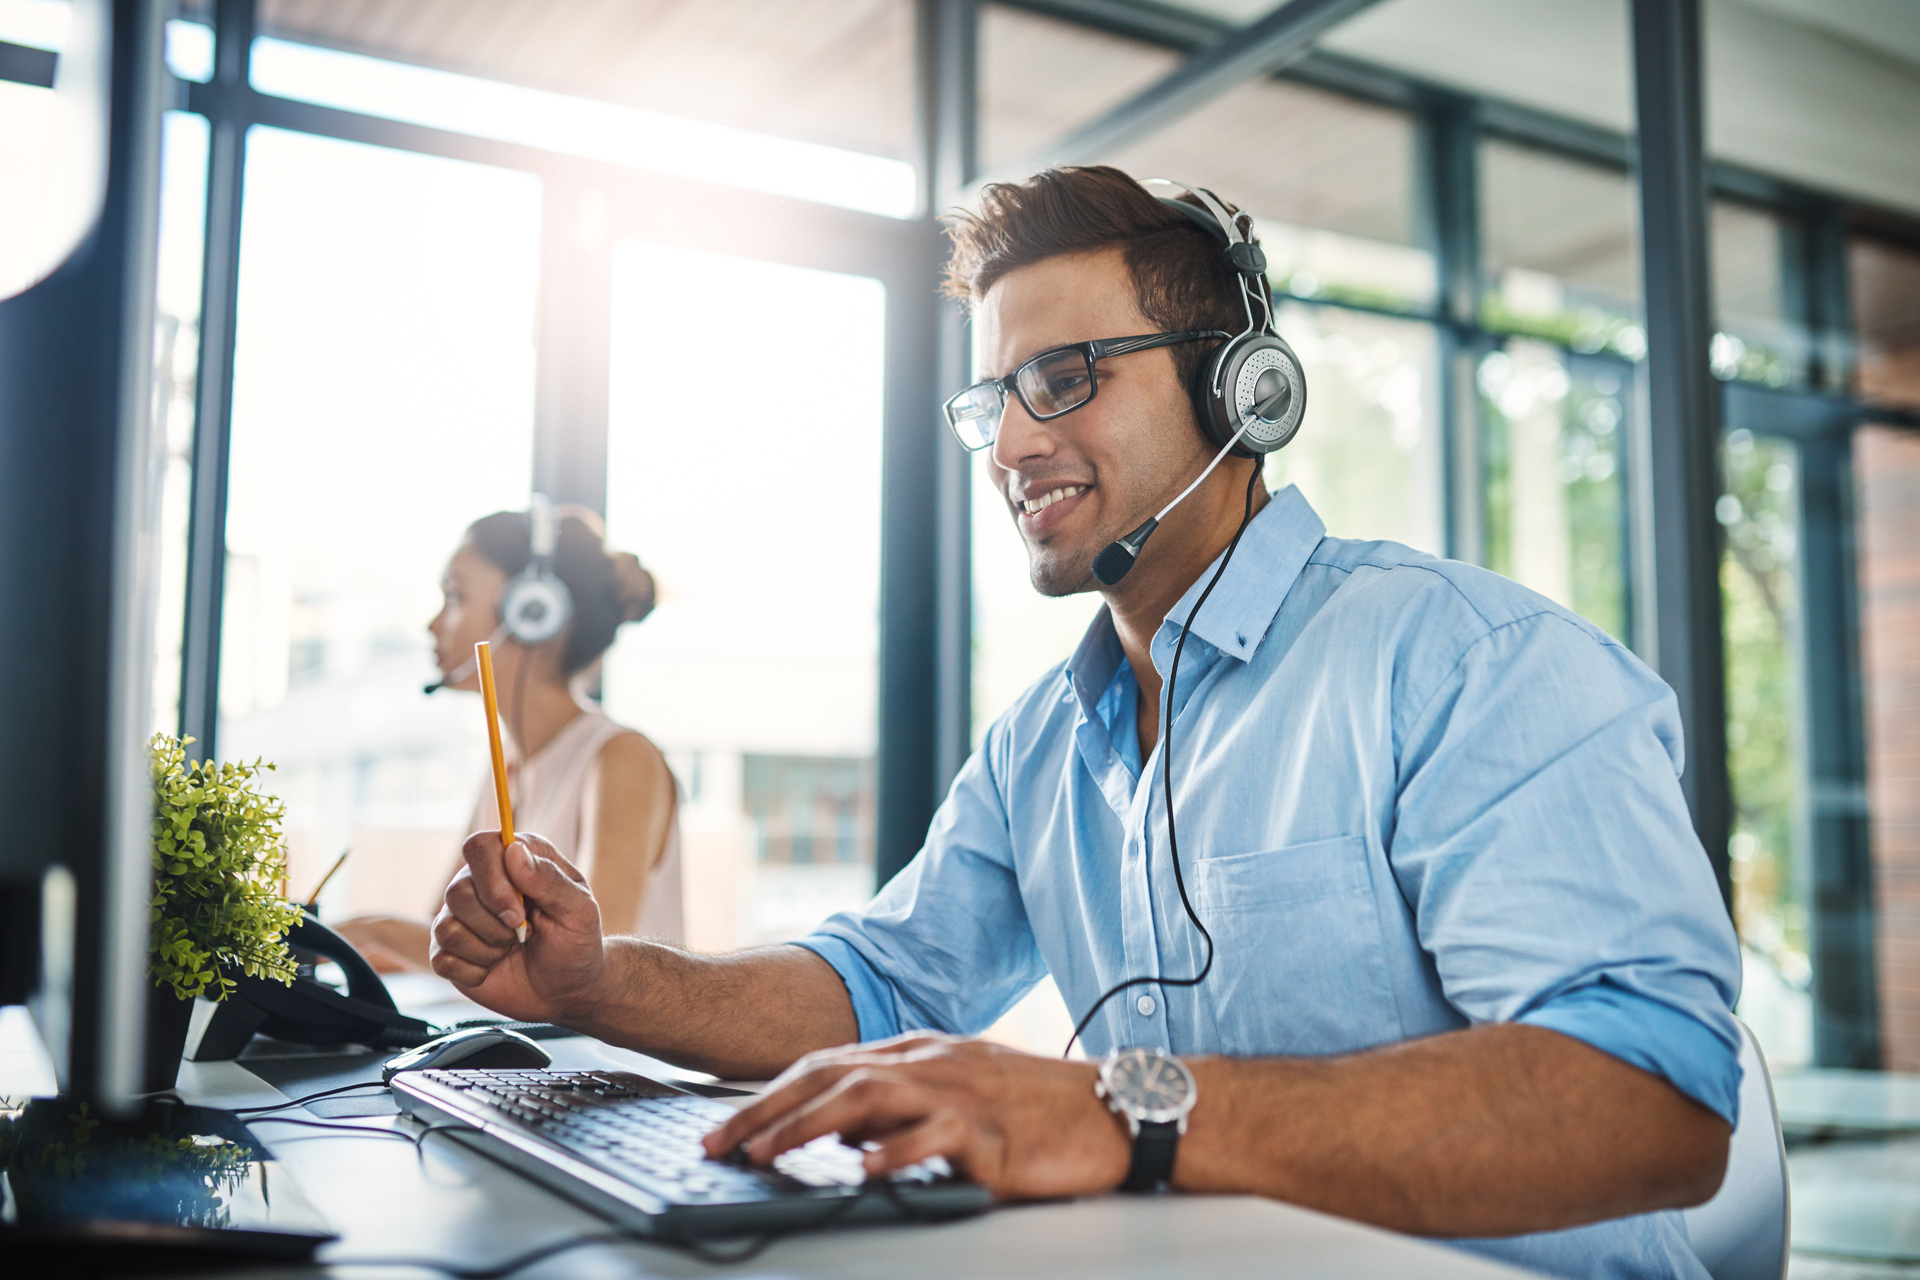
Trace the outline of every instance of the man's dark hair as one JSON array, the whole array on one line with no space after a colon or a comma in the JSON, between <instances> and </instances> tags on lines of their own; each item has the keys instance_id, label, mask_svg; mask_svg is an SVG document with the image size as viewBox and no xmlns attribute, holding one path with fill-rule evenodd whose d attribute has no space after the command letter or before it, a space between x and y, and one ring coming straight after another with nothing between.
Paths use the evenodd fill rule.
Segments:
<instances>
[{"instance_id":1,"label":"man's dark hair","mask_svg":"<svg viewBox=\"0 0 1920 1280\"><path fill-rule=\"evenodd\" d=\"M1211 328L1238 334L1246 325L1238 276L1225 261L1222 243L1143 188L1134 178L1110 166L1049 168L1019 183L991 183L982 190L978 212L958 211L943 218L952 244L944 291L950 296L976 304L1002 276L1057 255L1121 248L1134 282L1141 313L1161 332ZM1182 385L1190 387L1195 371L1214 348L1202 342L1170 348ZM1087 339L1126 335L1086 334Z\"/></svg>"}]
</instances>

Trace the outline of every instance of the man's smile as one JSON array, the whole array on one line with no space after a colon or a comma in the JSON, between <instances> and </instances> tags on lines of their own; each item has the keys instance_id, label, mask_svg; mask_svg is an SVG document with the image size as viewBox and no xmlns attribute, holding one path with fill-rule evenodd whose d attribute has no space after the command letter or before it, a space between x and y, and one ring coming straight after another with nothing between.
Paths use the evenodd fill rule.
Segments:
<instances>
[{"instance_id":1,"label":"man's smile","mask_svg":"<svg viewBox=\"0 0 1920 1280\"><path fill-rule=\"evenodd\" d=\"M1009 495L1020 531L1027 537L1040 537L1054 530L1078 507L1094 487L1089 484L1069 484L1043 489L1035 485L1023 496L1016 490Z\"/></svg>"}]
</instances>

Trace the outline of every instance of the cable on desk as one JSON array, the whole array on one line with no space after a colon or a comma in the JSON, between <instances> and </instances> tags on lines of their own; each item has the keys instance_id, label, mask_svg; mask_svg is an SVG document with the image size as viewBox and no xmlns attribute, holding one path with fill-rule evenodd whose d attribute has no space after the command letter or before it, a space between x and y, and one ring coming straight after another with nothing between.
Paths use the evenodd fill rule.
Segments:
<instances>
[{"instance_id":1,"label":"cable on desk","mask_svg":"<svg viewBox=\"0 0 1920 1280\"><path fill-rule=\"evenodd\" d=\"M393 1129L375 1128L280 1116L259 1116L247 1122L248 1124L273 1123L293 1125L302 1127L340 1131L364 1135L393 1137L412 1142L413 1138L407 1134Z\"/></svg>"},{"instance_id":2,"label":"cable on desk","mask_svg":"<svg viewBox=\"0 0 1920 1280\"><path fill-rule=\"evenodd\" d=\"M312 1101L360 1089L377 1088L384 1089L388 1087L384 1082L372 1081L334 1087L278 1104L264 1106L233 1109L233 1114L242 1116L253 1115L286 1109L307 1104Z\"/></svg>"},{"instance_id":3,"label":"cable on desk","mask_svg":"<svg viewBox=\"0 0 1920 1280\"><path fill-rule=\"evenodd\" d=\"M410 1138L414 1145L417 1157L424 1166L424 1141L431 1135L438 1132L461 1131L480 1133L485 1132L476 1126L463 1122L451 1122L439 1124L428 1124Z\"/></svg>"}]
</instances>

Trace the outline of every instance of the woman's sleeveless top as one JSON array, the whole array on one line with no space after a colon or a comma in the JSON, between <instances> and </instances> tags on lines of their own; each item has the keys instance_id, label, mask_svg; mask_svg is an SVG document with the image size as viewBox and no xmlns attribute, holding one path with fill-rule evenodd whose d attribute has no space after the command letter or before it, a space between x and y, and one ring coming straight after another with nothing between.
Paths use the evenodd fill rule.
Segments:
<instances>
[{"instance_id":1,"label":"woman's sleeveless top","mask_svg":"<svg viewBox=\"0 0 1920 1280\"><path fill-rule=\"evenodd\" d=\"M596 709L579 714L527 761L510 766L510 791L517 828L542 835L581 870L589 885L594 884L598 849L584 865L581 860L587 795L595 777L598 753L607 742L627 730ZM655 866L637 921L602 920L608 934L630 933L675 943L685 941L676 781L676 811L668 827L666 847ZM497 809L490 777L483 785L474 813L472 830L498 829Z\"/></svg>"}]
</instances>

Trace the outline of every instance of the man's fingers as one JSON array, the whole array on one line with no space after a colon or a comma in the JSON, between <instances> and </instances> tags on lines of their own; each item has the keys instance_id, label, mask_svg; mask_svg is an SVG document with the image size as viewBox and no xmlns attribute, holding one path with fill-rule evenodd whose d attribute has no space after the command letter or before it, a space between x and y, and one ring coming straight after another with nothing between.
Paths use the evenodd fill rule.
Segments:
<instances>
[{"instance_id":1,"label":"man's fingers","mask_svg":"<svg viewBox=\"0 0 1920 1280\"><path fill-rule=\"evenodd\" d=\"M472 963L448 951L436 949L430 958L430 966L435 973L465 990L480 986L486 979L491 971L490 967Z\"/></svg>"},{"instance_id":2,"label":"man's fingers","mask_svg":"<svg viewBox=\"0 0 1920 1280\"><path fill-rule=\"evenodd\" d=\"M855 1069L855 1063L819 1066L786 1083L773 1088L752 1104L744 1108L702 1140L709 1155L718 1158L731 1151L784 1114L838 1083L842 1076Z\"/></svg>"},{"instance_id":3,"label":"man's fingers","mask_svg":"<svg viewBox=\"0 0 1920 1280\"><path fill-rule=\"evenodd\" d=\"M475 936L493 946L505 948L515 941L515 932L480 899L469 868L462 867L448 887L441 916L436 918L435 928L437 933L440 918L445 917L458 922Z\"/></svg>"},{"instance_id":4,"label":"man's fingers","mask_svg":"<svg viewBox=\"0 0 1920 1280\"><path fill-rule=\"evenodd\" d=\"M505 854L498 831L482 831L470 835L462 846L473 891L479 905L503 924L509 931L516 930L525 923L525 913L521 901L521 893L510 880L505 864Z\"/></svg>"},{"instance_id":5,"label":"man's fingers","mask_svg":"<svg viewBox=\"0 0 1920 1280\"><path fill-rule=\"evenodd\" d=\"M974 1135L964 1117L954 1109L944 1108L934 1112L921 1122L910 1126L881 1141L863 1156L863 1164L869 1176L885 1176L936 1156L948 1157L957 1167L968 1165L967 1157Z\"/></svg>"},{"instance_id":6,"label":"man's fingers","mask_svg":"<svg viewBox=\"0 0 1920 1280\"><path fill-rule=\"evenodd\" d=\"M434 954L447 954L473 965L489 967L497 963L509 953L508 946L477 937L466 925L443 909L433 928ZM508 933L508 943L513 937Z\"/></svg>"},{"instance_id":7,"label":"man's fingers","mask_svg":"<svg viewBox=\"0 0 1920 1280\"><path fill-rule=\"evenodd\" d=\"M923 1118L931 1106L928 1092L904 1078L872 1068L860 1068L846 1074L837 1085L809 1103L792 1109L748 1141L747 1155L763 1165L785 1150L793 1149L822 1136L837 1133L856 1140L870 1134L887 1133Z\"/></svg>"}]
</instances>

